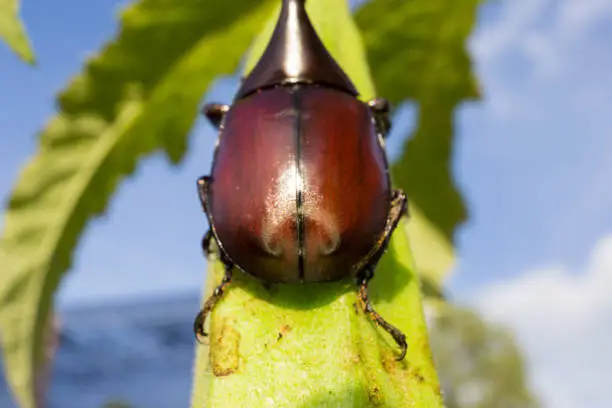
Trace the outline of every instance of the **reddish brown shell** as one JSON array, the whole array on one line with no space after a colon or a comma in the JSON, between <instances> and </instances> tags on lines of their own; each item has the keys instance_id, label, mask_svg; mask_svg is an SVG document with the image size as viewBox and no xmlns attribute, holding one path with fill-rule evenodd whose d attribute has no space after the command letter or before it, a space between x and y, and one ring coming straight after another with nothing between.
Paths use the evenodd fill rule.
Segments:
<instances>
[{"instance_id":1,"label":"reddish brown shell","mask_svg":"<svg viewBox=\"0 0 612 408\"><path fill-rule=\"evenodd\" d=\"M209 211L220 243L227 256L245 272L270 282L328 281L350 276L355 272L354 267L376 244L384 229L390 206L390 186L385 155L368 107L352 95L342 91L310 85L296 85L265 90L236 101L227 114L215 155L209 199Z\"/></svg>"}]
</instances>

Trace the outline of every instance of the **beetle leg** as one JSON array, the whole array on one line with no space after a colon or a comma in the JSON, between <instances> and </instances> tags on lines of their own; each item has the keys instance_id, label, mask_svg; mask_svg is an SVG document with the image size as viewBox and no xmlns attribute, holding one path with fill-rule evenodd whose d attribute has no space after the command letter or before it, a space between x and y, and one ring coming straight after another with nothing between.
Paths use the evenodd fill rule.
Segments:
<instances>
[{"instance_id":1,"label":"beetle leg","mask_svg":"<svg viewBox=\"0 0 612 408\"><path fill-rule=\"evenodd\" d=\"M204 338L209 334L205 331L204 326L206 319L208 315L222 296L227 288L230 284L232 279L232 270L233 266L230 262L223 260L225 269L225 273L221 282L214 290L211 296L206 301L200 312L197 315L194 321L194 332L196 339L199 343L203 343Z\"/></svg>"},{"instance_id":2,"label":"beetle leg","mask_svg":"<svg viewBox=\"0 0 612 408\"><path fill-rule=\"evenodd\" d=\"M381 98L375 98L367 102L368 107L370 108L373 113L375 119L377 131L382 134L383 138L387 137L391 127L391 123L389 115L390 113L390 105L387 99Z\"/></svg>"},{"instance_id":3,"label":"beetle leg","mask_svg":"<svg viewBox=\"0 0 612 408\"><path fill-rule=\"evenodd\" d=\"M387 221L386 227L369 260L357 275L359 290L359 294L362 306L366 314L393 337L393 338L400 347L401 351L398 361L404 358L408 347L405 335L397 328L389 323L376 312L370 302L368 296L368 290L367 286L369 281L374 275L374 271L375 267L386 250L391 236L403 215L407 214L407 196L402 190L394 190L391 205L391 209Z\"/></svg>"},{"instance_id":4,"label":"beetle leg","mask_svg":"<svg viewBox=\"0 0 612 408\"><path fill-rule=\"evenodd\" d=\"M205 212L208 214L208 200L209 186L212 180L211 176L201 176L197 181L197 185L198 193L203 210Z\"/></svg>"},{"instance_id":5,"label":"beetle leg","mask_svg":"<svg viewBox=\"0 0 612 408\"><path fill-rule=\"evenodd\" d=\"M202 205L203 210L208 216L209 220L209 224L212 225L211 219L209 215L208 206L208 200L209 188L212 178L208 176L203 176L198 179L197 185L199 197ZM212 247L212 243L215 238L211 227L206 233L203 237L201 244L206 257L210 259L210 256L213 252Z\"/></svg>"},{"instance_id":6,"label":"beetle leg","mask_svg":"<svg viewBox=\"0 0 612 408\"><path fill-rule=\"evenodd\" d=\"M214 239L214 236L211 229L209 229L204 235L201 243L204 254L207 259L210 259L214 251L213 250L212 243Z\"/></svg>"},{"instance_id":7,"label":"beetle leg","mask_svg":"<svg viewBox=\"0 0 612 408\"><path fill-rule=\"evenodd\" d=\"M229 105L217 103L210 103L205 105L202 111L205 116L207 117L210 122L215 128L219 129L225 115L229 110Z\"/></svg>"},{"instance_id":8,"label":"beetle leg","mask_svg":"<svg viewBox=\"0 0 612 408\"><path fill-rule=\"evenodd\" d=\"M206 318L220 298L222 297L227 287L231 284L233 264L221 249L220 254L220 259L225 268L225 274L220 284L214 289L213 293L206 301L203 307L194 320L194 331L197 341L201 343L204 338L208 336L204 328ZM215 238L213 231L213 223L208 208L208 197L210 184L213 179L209 176L203 176L198 179L197 184L199 197L204 211L208 214L209 223L211 227L204 236L202 240L203 251L209 256L211 252L210 247L212 242Z\"/></svg>"},{"instance_id":9,"label":"beetle leg","mask_svg":"<svg viewBox=\"0 0 612 408\"><path fill-rule=\"evenodd\" d=\"M368 259L367 264L374 266L376 265L386 250L390 239L402 216L408 215L407 196L402 190L397 189L393 191L391 202L390 209L385 228Z\"/></svg>"},{"instance_id":10,"label":"beetle leg","mask_svg":"<svg viewBox=\"0 0 612 408\"><path fill-rule=\"evenodd\" d=\"M209 176L203 176L198 179L197 183L198 193L201 203L204 212L208 214L208 190L211 179ZM206 257L206 258L210 258L211 252L212 254L211 246L214 236L212 232L212 228L210 228L205 234L202 239L201 245Z\"/></svg>"},{"instance_id":11,"label":"beetle leg","mask_svg":"<svg viewBox=\"0 0 612 408\"><path fill-rule=\"evenodd\" d=\"M373 269L369 266L364 269L361 275L360 280L359 296L364 311L372 320L390 334L401 349L400 355L397 359L398 361L403 360L406 354L408 346L406 340L406 336L396 327L389 323L375 311L369 300L368 293L368 282L373 276Z\"/></svg>"}]
</instances>

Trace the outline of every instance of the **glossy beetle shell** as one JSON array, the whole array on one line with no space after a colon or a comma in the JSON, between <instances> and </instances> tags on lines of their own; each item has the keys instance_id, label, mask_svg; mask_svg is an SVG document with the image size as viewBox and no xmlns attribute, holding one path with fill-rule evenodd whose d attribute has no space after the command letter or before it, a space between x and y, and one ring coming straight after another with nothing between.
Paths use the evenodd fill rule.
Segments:
<instances>
[{"instance_id":1,"label":"glossy beetle shell","mask_svg":"<svg viewBox=\"0 0 612 408\"><path fill-rule=\"evenodd\" d=\"M354 276L359 287L359 299L365 313L392 336L401 349L400 360L405 357L407 349L406 336L375 311L368 298L368 283L401 218L407 211L407 195L400 190L391 190L383 139L390 127L388 102L382 98L375 98L366 104L357 99L358 93L350 79L329 53L314 30L305 9L305 0L282 0L281 10L269 43L258 62L241 84L232 105L207 104L203 112L220 132L211 175L200 177L197 185L201 203L210 223L210 229L201 241L205 254L211 254L211 241L216 242L225 271L223 278L194 319L194 333L200 342L207 336L204 326L206 318L232 282L232 271L234 266L267 282L323 282Z\"/></svg>"},{"instance_id":2,"label":"glossy beetle shell","mask_svg":"<svg viewBox=\"0 0 612 408\"><path fill-rule=\"evenodd\" d=\"M347 92L314 85L297 85L267 89L237 100L224 118L213 165L208 210L219 242L227 256L245 272L269 282L306 282L329 281L351 276L356 272L354 268L376 244L384 230L390 206L390 186L382 141L375 129L373 117L368 106Z\"/></svg>"}]
</instances>

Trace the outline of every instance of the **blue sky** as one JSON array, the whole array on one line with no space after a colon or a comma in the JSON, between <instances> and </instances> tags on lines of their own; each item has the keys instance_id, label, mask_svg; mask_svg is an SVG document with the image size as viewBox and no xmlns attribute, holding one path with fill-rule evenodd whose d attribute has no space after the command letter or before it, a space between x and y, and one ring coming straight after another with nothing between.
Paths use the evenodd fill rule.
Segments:
<instances>
[{"instance_id":1,"label":"blue sky","mask_svg":"<svg viewBox=\"0 0 612 408\"><path fill-rule=\"evenodd\" d=\"M531 361L533 381L549 405L557 408L574 407L580 393L597 396L587 407L607 407L601 378L612 379L612 353L585 351L595 335L601 346L612 343L612 244L607 238L612 232L612 137L612 0L510 0L495 2L484 9L469 44L484 93L484 102L467 104L457 111L457 146L453 166L473 217L458 233L458 262L449 284L454 296L476 305L489 317L513 326ZM155 156L142 163L136 175L121 185L105 217L90 224L76 253L74 267L60 289L59 302L68 303L117 297L200 290L205 264L198 245L206 226L195 192L195 179L209 170L215 133L201 120L193 131L190 153L181 167L170 168L163 157ZM7 197L23 162L36 151L35 133L54 112L54 96L80 68L85 58L93 53L116 31L115 15L119 2L112 0L84 1L60 0L53 2L24 2L23 14L40 61L37 69L20 63L5 47L0 45L0 196ZM589 361L589 371L580 385L553 376L558 372L577 372L576 361ZM228 102L236 85L230 81L216 87L206 99ZM391 155L402 144L397 131L391 137ZM403 126L411 126L411 114L403 116ZM575 359L560 359L570 348ZM556 401L569 387L573 394ZM587 381L594 371L600 376ZM567 319L557 319L562 310Z\"/></svg>"}]
</instances>

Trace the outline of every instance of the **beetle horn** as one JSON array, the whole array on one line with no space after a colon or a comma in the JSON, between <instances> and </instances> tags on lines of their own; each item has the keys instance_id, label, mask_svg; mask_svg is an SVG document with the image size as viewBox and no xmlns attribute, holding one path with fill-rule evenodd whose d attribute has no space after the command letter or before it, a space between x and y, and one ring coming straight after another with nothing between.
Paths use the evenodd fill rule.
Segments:
<instances>
[{"instance_id":1,"label":"beetle horn","mask_svg":"<svg viewBox=\"0 0 612 408\"><path fill-rule=\"evenodd\" d=\"M280 14L271 38L262 56L251 72L245 79L235 98L243 98L261 88L282 85L300 83L317 83L338 89L357 96L358 92L349 78L327 50L315 30L305 10L305 0L283 0Z\"/></svg>"}]
</instances>

